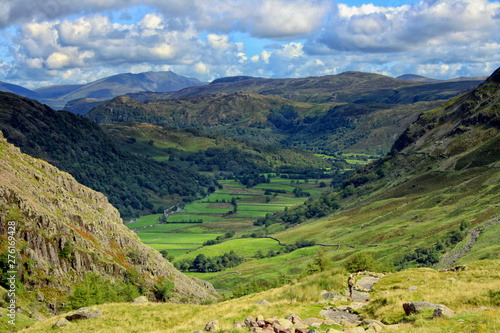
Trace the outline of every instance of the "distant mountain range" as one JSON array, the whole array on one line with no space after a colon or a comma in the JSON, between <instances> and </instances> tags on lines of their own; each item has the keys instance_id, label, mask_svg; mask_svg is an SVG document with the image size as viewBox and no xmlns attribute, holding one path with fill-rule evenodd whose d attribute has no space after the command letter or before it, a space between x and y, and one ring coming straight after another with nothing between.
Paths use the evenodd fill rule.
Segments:
<instances>
[{"instance_id":1,"label":"distant mountain range","mask_svg":"<svg viewBox=\"0 0 500 333\"><path fill-rule=\"evenodd\" d=\"M2 82L0 82L0 91L11 92L15 94L37 100L42 103L46 104L55 109L64 109L68 102L76 100L87 99L91 102L108 100L120 95L147 91L152 92L161 92L176 91L188 87L199 85L203 85L204 83L194 78L190 78L178 75L170 71L163 72L150 72L135 74L130 73L120 74L108 77L83 85L62 85L38 88L34 90L30 90L20 86ZM70 106L75 104L73 101Z\"/></svg>"},{"instance_id":2,"label":"distant mountain range","mask_svg":"<svg viewBox=\"0 0 500 333\"><path fill-rule=\"evenodd\" d=\"M483 81L438 81L434 83L407 81L376 74L356 72L347 72L338 75L293 79L272 79L248 77L237 77L218 79L207 85L189 87L176 92L154 93L138 93L117 97L94 108L84 116L98 123L129 122L142 122L181 129L196 128L208 133L218 134L256 143L299 149L320 153L333 154L340 151L374 154L387 154L395 140L420 113L438 106L444 101L477 86Z\"/></svg>"}]
</instances>

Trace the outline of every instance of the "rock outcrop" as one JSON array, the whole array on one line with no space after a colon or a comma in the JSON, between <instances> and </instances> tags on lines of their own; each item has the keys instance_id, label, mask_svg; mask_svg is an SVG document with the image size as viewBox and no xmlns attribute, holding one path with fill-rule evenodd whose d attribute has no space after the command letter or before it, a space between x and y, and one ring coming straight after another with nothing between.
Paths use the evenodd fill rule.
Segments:
<instances>
[{"instance_id":1,"label":"rock outcrop","mask_svg":"<svg viewBox=\"0 0 500 333\"><path fill-rule=\"evenodd\" d=\"M178 271L155 250L143 244L135 233L124 226L117 210L110 204L105 196L80 184L70 175L45 162L21 153L19 149L8 143L0 132L0 235L6 235L10 232L16 242L17 271L26 290L42 290L55 289L68 294L76 282L80 281L87 272L93 272L112 279L122 279L131 272L138 273L150 287L163 278L170 280L175 286L173 299L187 299L193 302L200 302L217 299L217 294L209 283L188 277ZM1 248L6 249L7 238L1 238Z\"/></svg>"}]
</instances>

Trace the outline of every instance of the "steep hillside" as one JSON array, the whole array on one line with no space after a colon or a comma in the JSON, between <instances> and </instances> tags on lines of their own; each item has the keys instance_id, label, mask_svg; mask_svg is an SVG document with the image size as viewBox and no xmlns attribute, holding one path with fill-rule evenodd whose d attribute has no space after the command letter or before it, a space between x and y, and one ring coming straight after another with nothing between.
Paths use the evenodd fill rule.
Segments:
<instances>
[{"instance_id":1,"label":"steep hillside","mask_svg":"<svg viewBox=\"0 0 500 333\"><path fill-rule=\"evenodd\" d=\"M107 195L113 205L119 209L121 213L127 217L161 211L183 199L192 200L197 197L206 195L208 186L213 188L212 180L189 169L182 169L141 156L126 152L107 137L97 125L86 119L65 111L55 111L37 102L6 93L0 93L0 127L8 141L21 148L23 152L50 162L62 170L70 173L81 183Z\"/></svg>"},{"instance_id":2,"label":"steep hillside","mask_svg":"<svg viewBox=\"0 0 500 333\"><path fill-rule=\"evenodd\" d=\"M10 271L15 271L19 282L24 286L24 291L18 288L19 298L21 294L32 301L38 293L38 299L62 302L68 296L85 274L92 272L109 279L127 282L141 287L144 294L154 297L153 293L155 286L163 278L173 282L175 286L174 299L188 298L198 302L215 298L216 294L209 284L188 278L180 273L156 251L141 243L138 237L123 225L118 211L110 205L105 196L81 185L70 175L45 162L21 153L19 149L11 145L0 134L0 231L1 283L3 287ZM14 264L5 269L7 253L16 258Z\"/></svg>"},{"instance_id":3,"label":"steep hillside","mask_svg":"<svg viewBox=\"0 0 500 333\"><path fill-rule=\"evenodd\" d=\"M425 264L441 262L449 266L455 261L464 261L481 258L498 258L500 254L500 244L498 237L500 230L500 111L500 70L497 71L476 89L420 116L395 143L392 153L359 171L344 183L344 189L340 194L345 197L343 204L347 209L336 215L289 232L282 237L289 240L305 236L332 244L348 245L367 250L366 245L385 246L384 250L378 248L369 251L392 258L401 265L423 263L411 255L416 246L438 251L441 257L430 258ZM440 242L449 241L446 255L435 247ZM396 246L404 246L410 249L402 252ZM453 255L454 259L451 263L447 258ZM329 230L319 234L317 230Z\"/></svg>"}]
</instances>

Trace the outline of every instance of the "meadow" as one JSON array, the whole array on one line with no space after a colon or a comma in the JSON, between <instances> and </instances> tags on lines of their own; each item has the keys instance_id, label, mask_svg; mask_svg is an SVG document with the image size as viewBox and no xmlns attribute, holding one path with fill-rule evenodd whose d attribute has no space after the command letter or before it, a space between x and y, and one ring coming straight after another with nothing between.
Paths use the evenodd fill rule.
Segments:
<instances>
[{"instance_id":1,"label":"meadow","mask_svg":"<svg viewBox=\"0 0 500 333\"><path fill-rule=\"evenodd\" d=\"M294 188L299 188L315 197L326 191L329 187L320 187L319 182L329 183L331 179L313 180L293 180L275 177L271 177L270 183L260 184L250 189L233 180L223 180L219 181L223 187L205 198L188 204L181 211L168 216L167 223L160 223L159 219L163 214L150 215L142 217L126 226L134 230L143 242L152 247L159 250L166 250L177 259L192 258L192 253L201 253L217 255L233 250L244 257L255 255L259 248L267 249L271 248L280 249L279 245L272 247L267 243L263 246L261 241L251 238L253 232L257 228L252 224L257 219L276 212L299 205L305 202L309 197L296 197L293 193ZM212 246L203 247L203 243L224 235L228 231L232 231L239 240L225 242L217 245L216 249L212 250ZM268 243L273 244L278 242L267 239ZM236 203L236 212L234 205L230 202L234 199ZM274 190L287 192L283 193L271 192ZM266 190L270 190L271 194L266 195Z\"/></svg>"}]
</instances>

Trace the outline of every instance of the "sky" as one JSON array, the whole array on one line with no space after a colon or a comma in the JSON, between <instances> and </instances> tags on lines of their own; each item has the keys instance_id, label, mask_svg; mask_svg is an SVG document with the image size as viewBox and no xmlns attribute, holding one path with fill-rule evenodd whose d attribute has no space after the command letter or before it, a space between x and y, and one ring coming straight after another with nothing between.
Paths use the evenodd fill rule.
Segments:
<instances>
[{"instance_id":1,"label":"sky","mask_svg":"<svg viewBox=\"0 0 500 333\"><path fill-rule=\"evenodd\" d=\"M446 79L463 76L487 76L500 66L500 1L476 0L340 0L117 0L0 0L0 80L33 89L56 84L85 84L107 76L128 72L169 71L208 82L221 77L244 75L273 78L320 76L337 74L347 71L371 72L395 77L411 73L433 78Z\"/></svg>"}]
</instances>

